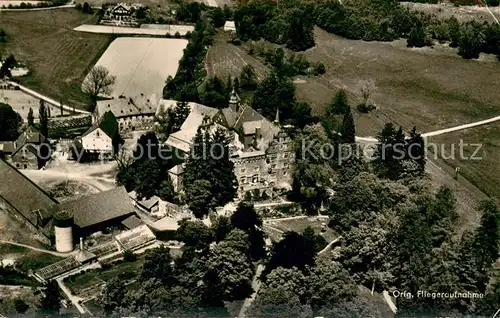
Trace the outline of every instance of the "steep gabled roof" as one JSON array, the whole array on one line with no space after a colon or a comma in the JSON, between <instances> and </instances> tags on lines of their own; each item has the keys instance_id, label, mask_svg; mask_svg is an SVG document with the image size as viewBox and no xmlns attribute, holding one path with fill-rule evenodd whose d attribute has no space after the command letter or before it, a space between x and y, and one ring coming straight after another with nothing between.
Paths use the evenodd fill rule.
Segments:
<instances>
[{"instance_id":1,"label":"steep gabled roof","mask_svg":"<svg viewBox=\"0 0 500 318\"><path fill-rule=\"evenodd\" d=\"M0 196L5 200L34 225L37 221L37 216L35 212L38 210L50 211L58 202L50 196L50 195L11 165L0 159L0 174L1 178L0 187Z\"/></svg>"},{"instance_id":2,"label":"steep gabled roof","mask_svg":"<svg viewBox=\"0 0 500 318\"><path fill-rule=\"evenodd\" d=\"M113 139L117 134L118 130L118 123L115 115L110 111L106 111L102 118L95 124L86 131L82 136L86 136L92 132L99 128L107 135L111 138Z\"/></svg>"}]
</instances>

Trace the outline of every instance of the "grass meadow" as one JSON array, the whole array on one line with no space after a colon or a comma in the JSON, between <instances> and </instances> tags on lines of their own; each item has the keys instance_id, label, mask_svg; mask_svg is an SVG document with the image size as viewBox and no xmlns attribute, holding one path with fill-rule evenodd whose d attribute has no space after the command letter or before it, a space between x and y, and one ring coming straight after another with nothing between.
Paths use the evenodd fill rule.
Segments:
<instances>
[{"instance_id":1,"label":"grass meadow","mask_svg":"<svg viewBox=\"0 0 500 318\"><path fill-rule=\"evenodd\" d=\"M93 23L98 17L84 14L73 8L62 8L61 9L34 11L0 11L1 26L8 35L7 43L0 43L0 51L4 55L13 54L18 61L25 63L31 71L29 75L19 78L20 83L38 92L57 100L61 100L66 104L74 104L82 109L87 103L81 91L81 83L89 70L112 41L112 35L83 33L71 30L75 27L85 23Z\"/></svg>"}]
</instances>

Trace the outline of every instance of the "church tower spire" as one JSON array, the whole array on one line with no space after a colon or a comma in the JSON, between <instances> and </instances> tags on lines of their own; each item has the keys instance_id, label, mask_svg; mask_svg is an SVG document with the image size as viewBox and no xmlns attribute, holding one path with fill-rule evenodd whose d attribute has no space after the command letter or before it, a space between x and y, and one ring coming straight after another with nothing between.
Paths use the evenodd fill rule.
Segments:
<instances>
[{"instance_id":1,"label":"church tower spire","mask_svg":"<svg viewBox=\"0 0 500 318\"><path fill-rule=\"evenodd\" d=\"M274 123L278 125L280 124L279 111L279 107L277 107L275 118Z\"/></svg>"},{"instance_id":2,"label":"church tower spire","mask_svg":"<svg viewBox=\"0 0 500 318\"><path fill-rule=\"evenodd\" d=\"M233 89L230 95L229 106L233 111L238 112L240 107L239 108L241 99L240 98L236 92L234 88Z\"/></svg>"}]
</instances>

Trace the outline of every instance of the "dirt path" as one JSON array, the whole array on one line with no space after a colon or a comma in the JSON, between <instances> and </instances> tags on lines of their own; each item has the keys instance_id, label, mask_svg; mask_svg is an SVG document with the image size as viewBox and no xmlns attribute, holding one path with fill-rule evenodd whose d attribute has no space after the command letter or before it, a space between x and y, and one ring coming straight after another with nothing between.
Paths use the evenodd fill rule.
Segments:
<instances>
[{"instance_id":1,"label":"dirt path","mask_svg":"<svg viewBox=\"0 0 500 318\"><path fill-rule=\"evenodd\" d=\"M35 247L29 245L18 243L13 242L9 241L0 240L0 243L14 245L26 248L36 251L54 255L55 256L62 257L66 257L70 255L72 254L70 253L62 253L54 251L44 249Z\"/></svg>"},{"instance_id":2,"label":"dirt path","mask_svg":"<svg viewBox=\"0 0 500 318\"><path fill-rule=\"evenodd\" d=\"M245 300L242 306L238 315L238 318L244 318L247 310L251 305L255 299L261 285L259 278L261 274L265 267L261 264L259 264L256 270L256 272L253 278L252 285L252 287L254 291L250 297L245 299Z\"/></svg>"},{"instance_id":3,"label":"dirt path","mask_svg":"<svg viewBox=\"0 0 500 318\"><path fill-rule=\"evenodd\" d=\"M318 252L318 255L320 255L324 253L330 249L332 245L339 241L342 237L343 236L340 236L338 237L332 241L322 250Z\"/></svg>"},{"instance_id":4,"label":"dirt path","mask_svg":"<svg viewBox=\"0 0 500 318\"><path fill-rule=\"evenodd\" d=\"M65 8L71 8L76 6L73 4L68 4L66 5L59 6L40 8L22 8L24 9L18 8L0 8L0 11L21 11L19 12L26 11L34 11L51 10Z\"/></svg>"},{"instance_id":5,"label":"dirt path","mask_svg":"<svg viewBox=\"0 0 500 318\"><path fill-rule=\"evenodd\" d=\"M495 122L500 120L500 115L495 117L467 124L464 124L448 128L443 129L422 134L423 137L431 137L440 135L448 133L475 127ZM378 142L377 138L371 137L358 137L357 135L356 140L358 142L362 142L369 143Z\"/></svg>"}]
</instances>

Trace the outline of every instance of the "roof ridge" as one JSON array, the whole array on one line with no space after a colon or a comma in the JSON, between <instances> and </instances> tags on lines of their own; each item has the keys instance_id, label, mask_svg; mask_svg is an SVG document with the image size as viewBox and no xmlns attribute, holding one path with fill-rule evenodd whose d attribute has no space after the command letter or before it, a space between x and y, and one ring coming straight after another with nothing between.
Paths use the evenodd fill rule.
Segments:
<instances>
[{"instance_id":1,"label":"roof ridge","mask_svg":"<svg viewBox=\"0 0 500 318\"><path fill-rule=\"evenodd\" d=\"M0 161L4 162L9 167L23 178L29 182L31 184L38 190L40 191L45 195L52 201L56 204L60 203L54 199L51 195L38 185L29 178L26 176L13 166L7 162L3 159L0 159Z\"/></svg>"}]
</instances>

